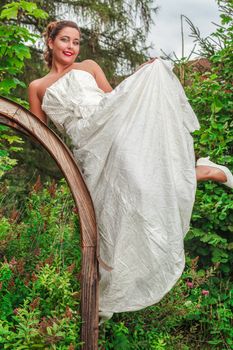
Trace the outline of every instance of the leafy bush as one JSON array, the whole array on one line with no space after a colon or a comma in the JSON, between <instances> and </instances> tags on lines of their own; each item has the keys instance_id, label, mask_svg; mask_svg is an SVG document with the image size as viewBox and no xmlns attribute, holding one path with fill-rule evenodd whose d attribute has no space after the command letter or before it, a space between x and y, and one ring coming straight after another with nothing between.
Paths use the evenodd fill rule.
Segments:
<instances>
[{"instance_id":1,"label":"leafy bush","mask_svg":"<svg viewBox=\"0 0 233 350\"><path fill-rule=\"evenodd\" d=\"M18 147L14 144L19 144L23 143L23 140L19 137L15 135L10 131L8 127L1 125L0 126L0 179L4 174L4 173L12 169L17 163L17 159L11 157L16 152L22 151L22 147Z\"/></svg>"},{"instance_id":2,"label":"leafy bush","mask_svg":"<svg viewBox=\"0 0 233 350\"><path fill-rule=\"evenodd\" d=\"M24 83L17 78L17 77L22 71L25 65L25 59L29 59L31 57L30 50L28 45L34 43L39 36L33 33L32 33L26 28L20 25L20 19L25 15L29 15L35 19L46 18L47 14L42 10L37 8L37 4L30 2L20 0L22 1L12 2L3 6L0 16L0 20L8 19L13 20L17 20L17 24L14 23L10 24L0 24L0 35L1 39L0 50L0 94L11 98L22 104L26 102L19 99L15 99L14 93L14 89L18 86L26 87Z\"/></svg>"},{"instance_id":3,"label":"leafy bush","mask_svg":"<svg viewBox=\"0 0 233 350\"><path fill-rule=\"evenodd\" d=\"M80 347L79 333L80 329L79 300L80 296L79 271L81 256L79 247L78 224L73 201L66 185L62 180L58 188L54 182L44 188L38 180L33 187L30 195L24 206L19 212L17 208L7 216L2 209L0 223L1 234L0 253L2 260L0 267L0 345L5 349L30 349L37 348L72 349ZM2 197L7 194L0 193Z\"/></svg>"},{"instance_id":4,"label":"leafy bush","mask_svg":"<svg viewBox=\"0 0 233 350\"><path fill-rule=\"evenodd\" d=\"M22 71L25 65L25 60L31 58L29 44L35 43L35 41L38 36L31 32L26 28L19 25L21 17L27 14L37 19L42 18L46 18L47 14L42 10L37 8L37 5L26 1L19 1L17 2L12 2L2 7L0 14L0 20L3 21L4 19L13 20L17 20L17 24L13 23L7 25L0 22L0 35L1 39L0 44L0 95L5 96L27 107L28 107L28 103L19 98L15 98L15 90L17 86L26 87L24 83L17 78L17 77ZM0 178L4 173L4 172L9 170L17 164L17 162L12 153L23 150L15 145L15 143L23 143L22 139L14 134L9 128L0 125Z\"/></svg>"},{"instance_id":5,"label":"leafy bush","mask_svg":"<svg viewBox=\"0 0 233 350\"><path fill-rule=\"evenodd\" d=\"M215 162L228 166L233 172L233 122L232 118L233 96L232 80L233 76L233 69L232 65L233 59L233 49L232 32L233 26L232 17L228 16L233 11L233 6L231 2L219 1L221 12L222 25L209 38L201 41L202 50L202 54L207 56L211 66L210 71L203 74L195 72L192 77L192 84L186 87L186 91L193 107L198 116L201 125L201 129L195 133L195 140L196 152L198 156L209 156ZM220 269L225 275L229 275L233 261L233 196L232 191L221 185L211 182L206 182L198 185L195 205L192 218L192 228L187 236L186 245L189 252L194 256L199 255L202 266L208 267L213 263L220 262Z\"/></svg>"}]
</instances>

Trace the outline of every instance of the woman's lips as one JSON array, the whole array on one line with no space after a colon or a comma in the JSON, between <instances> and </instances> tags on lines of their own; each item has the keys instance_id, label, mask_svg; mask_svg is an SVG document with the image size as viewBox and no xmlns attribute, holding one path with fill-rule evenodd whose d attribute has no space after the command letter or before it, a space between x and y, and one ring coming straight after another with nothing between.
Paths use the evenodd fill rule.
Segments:
<instances>
[{"instance_id":1,"label":"woman's lips","mask_svg":"<svg viewBox=\"0 0 233 350\"><path fill-rule=\"evenodd\" d=\"M73 53L69 51L63 51L63 54L69 57L73 55Z\"/></svg>"}]
</instances>

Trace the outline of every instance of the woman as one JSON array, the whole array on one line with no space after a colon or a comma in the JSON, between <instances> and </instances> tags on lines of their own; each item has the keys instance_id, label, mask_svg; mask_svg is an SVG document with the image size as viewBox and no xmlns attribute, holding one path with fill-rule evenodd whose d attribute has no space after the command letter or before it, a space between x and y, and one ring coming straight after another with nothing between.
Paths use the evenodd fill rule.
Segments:
<instances>
[{"instance_id":1,"label":"woman","mask_svg":"<svg viewBox=\"0 0 233 350\"><path fill-rule=\"evenodd\" d=\"M91 194L95 209L100 239L100 253L103 260L113 268L111 272L101 269L100 292L100 315L108 319L115 312L137 310L157 302L170 290L182 273L184 266L183 238L188 230L195 196L196 182L209 179L223 183L233 189L233 176L227 168L213 163L207 158L201 158L195 163L192 138L190 133L199 128L199 123L189 104L181 86L169 65L160 59L155 59L144 65L113 90L99 65L90 59L75 64L80 48L80 30L74 22L66 21L49 23L45 33L46 49L45 56L50 72L43 78L33 81L29 87L29 97L31 112L46 123L48 116L58 128L70 136L74 149L74 155Z\"/></svg>"}]
</instances>

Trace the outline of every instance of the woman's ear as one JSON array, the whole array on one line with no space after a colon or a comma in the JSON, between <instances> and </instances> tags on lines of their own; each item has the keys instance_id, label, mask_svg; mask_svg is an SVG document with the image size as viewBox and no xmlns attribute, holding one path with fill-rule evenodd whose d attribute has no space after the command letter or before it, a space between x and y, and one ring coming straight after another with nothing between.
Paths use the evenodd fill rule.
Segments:
<instances>
[{"instance_id":1,"label":"woman's ear","mask_svg":"<svg viewBox=\"0 0 233 350\"><path fill-rule=\"evenodd\" d=\"M53 47L53 41L50 37L48 40L48 44L47 44L50 50L51 49L52 51Z\"/></svg>"}]
</instances>

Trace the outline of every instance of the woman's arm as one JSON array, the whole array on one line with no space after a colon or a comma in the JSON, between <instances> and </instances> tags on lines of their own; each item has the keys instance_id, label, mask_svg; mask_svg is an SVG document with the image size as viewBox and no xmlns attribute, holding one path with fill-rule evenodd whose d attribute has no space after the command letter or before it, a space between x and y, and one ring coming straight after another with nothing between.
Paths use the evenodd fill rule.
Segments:
<instances>
[{"instance_id":1,"label":"woman's arm","mask_svg":"<svg viewBox=\"0 0 233 350\"><path fill-rule=\"evenodd\" d=\"M47 117L41 108L41 102L38 96L38 84L36 79L35 81L31 82L28 89L29 103L30 107L30 111L34 114L41 120L45 123L47 124Z\"/></svg>"}]
</instances>

